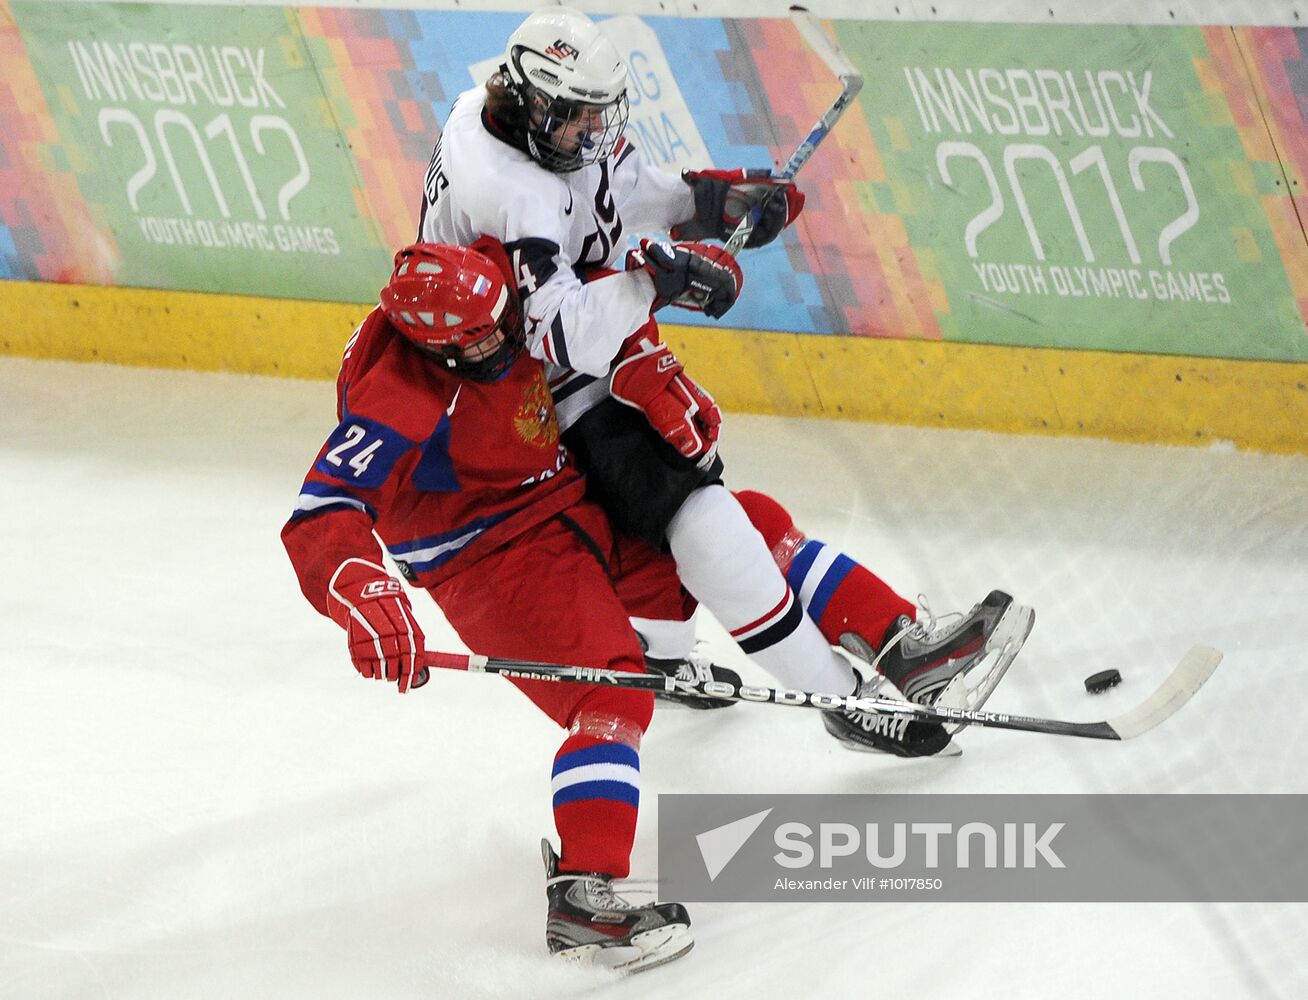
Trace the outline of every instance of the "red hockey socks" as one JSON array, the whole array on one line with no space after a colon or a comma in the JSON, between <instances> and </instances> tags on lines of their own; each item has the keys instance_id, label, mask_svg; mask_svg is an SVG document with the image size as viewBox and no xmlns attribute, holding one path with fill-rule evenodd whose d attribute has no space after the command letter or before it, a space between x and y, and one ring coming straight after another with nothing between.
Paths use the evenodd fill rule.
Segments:
<instances>
[{"instance_id":1,"label":"red hockey socks","mask_svg":"<svg viewBox=\"0 0 1308 1000\"><path fill-rule=\"evenodd\" d=\"M754 491L739 491L734 494L764 539L792 589L799 597L809 617L815 621L828 642L838 646L841 633L854 632L878 649L891 624L901 615L916 618L915 605L900 596L868 569L825 543L808 538L796 528L788 512L771 497Z\"/></svg>"},{"instance_id":2,"label":"red hockey socks","mask_svg":"<svg viewBox=\"0 0 1308 1000\"><path fill-rule=\"evenodd\" d=\"M632 745L574 729L556 753L552 772L553 812L561 843L560 871L598 872L621 878L629 874L630 853L634 842L639 800L639 753Z\"/></svg>"}]
</instances>

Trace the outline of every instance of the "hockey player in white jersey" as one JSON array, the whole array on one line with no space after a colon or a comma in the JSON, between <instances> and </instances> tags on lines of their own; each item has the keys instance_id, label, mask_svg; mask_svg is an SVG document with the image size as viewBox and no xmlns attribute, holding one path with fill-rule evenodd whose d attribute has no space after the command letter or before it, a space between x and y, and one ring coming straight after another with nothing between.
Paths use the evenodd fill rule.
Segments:
<instances>
[{"instance_id":1,"label":"hockey player in white jersey","mask_svg":"<svg viewBox=\"0 0 1308 1000\"><path fill-rule=\"evenodd\" d=\"M510 256L524 302L529 350L552 365L551 385L566 443L583 459L593 491L618 527L670 549L687 590L708 607L751 657L787 685L835 691L853 690L863 682L847 660L835 653L793 593L740 504L721 484L722 465L716 454L717 408L660 341L652 313L670 304L721 317L740 294L742 273L726 252L699 242L650 243L626 252L628 233L660 231L678 240L726 239L744 213L760 203L763 211L746 246L767 244L801 212L804 198L792 184L741 170L688 171L682 178L652 167L622 133L627 119L627 68L616 48L586 16L564 7L547 7L529 16L509 39L503 64L486 85L460 94L438 141L427 173L419 235L423 241L468 244L484 234L502 240ZM965 656L940 654L940 665L906 664L903 672L962 674L1000 646L1011 656L1030 625L1030 612L1002 595L977 607L929 645L930 653L957 652L950 642L979 628L985 641ZM652 669L685 664L693 638L693 623L637 621ZM934 726L929 740L910 741L857 724L837 734L842 742L911 755L938 752L949 740ZM860 653L880 651L886 636L864 636ZM919 696L934 701L944 683Z\"/></svg>"},{"instance_id":2,"label":"hockey player in white jersey","mask_svg":"<svg viewBox=\"0 0 1308 1000\"><path fill-rule=\"evenodd\" d=\"M616 48L585 15L564 7L546 7L529 16L509 38L503 64L485 85L459 95L434 151L426 178L419 236L423 241L468 244L484 234L502 240L510 256L524 302L529 351L552 365L551 385L565 442L583 459L592 490L618 527L671 550L685 588L709 609L751 657L786 685L833 691L859 690L865 681L827 642L784 577L740 504L721 483L722 465L716 454L717 408L660 341L652 313L668 305L699 310L716 319L730 308L741 288L741 271L724 251L698 242L649 243L627 253L628 233L660 231L680 240L726 239L743 213L761 202L763 211L746 246L767 244L802 211L803 197L793 184L736 169L687 172L682 178L652 167L622 133L627 119L627 67ZM883 658L880 672L933 703L952 677L978 667L987 654L1001 649L1009 660L1030 628L1031 612L1000 593L934 636L896 676ZM949 742L941 727L915 724L917 740L855 720L827 726L844 744L914 756L938 752ZM693 640L694 624L637 620L652 670L685 667ZM881 652L890 635L864 635L855 655ZM867 687L885 682L869 675Z\"/></svg>"}]
</instances>

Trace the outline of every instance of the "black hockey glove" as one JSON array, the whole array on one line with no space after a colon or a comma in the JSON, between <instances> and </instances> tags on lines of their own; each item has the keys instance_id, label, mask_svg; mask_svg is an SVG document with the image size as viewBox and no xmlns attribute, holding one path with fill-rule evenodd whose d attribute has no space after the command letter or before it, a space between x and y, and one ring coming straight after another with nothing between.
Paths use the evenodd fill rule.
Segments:
<instances>
[{"instance_id":1,"label":"black hockey glove","mask_svg":"<svg viewBox=\"0 0 1308 1000\"><path fill-rule=\"evenodd\" d=\"M768 170L728 170L683 171L683 180L692 187L696 209L694 218L673 227L670 234L676 239L717 239L725 242L730 237L745 214L762 201L762 213L745 243L746 248L763 246L775 239L784 228L795 220L802 210L805 198L793 182L774 178Z\"/></svg>"},{"instance_id":2,"label":"black hockey glove","mask_svg":"<svg viewBox=\"0 0 1308 1000\"><path fill-rule=\"evenodd\" d=\"M743 283L743 275L735 258L721 248L695 243L671 244L642 239L639 248L628 252L626 263L627 270L641 268L652 276L656 297L653 307L656 311L666 305L703 312L715 320L726 313L736 301Z\"/></svg>"}]
</instances>

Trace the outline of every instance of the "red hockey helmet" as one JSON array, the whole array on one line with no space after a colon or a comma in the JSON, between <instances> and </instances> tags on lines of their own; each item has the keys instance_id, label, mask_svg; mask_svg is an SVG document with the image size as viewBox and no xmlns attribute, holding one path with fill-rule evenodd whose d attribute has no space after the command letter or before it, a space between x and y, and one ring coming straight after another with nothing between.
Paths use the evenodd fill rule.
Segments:
<instances>
[{"instance_id":1,"label":"red hockey helmet","mask_svg":"<svg viewBox=\"0 0 1308 1000\"><path fill-rule=\"evenodd\" d=\"M483 381L493 380L506 372L520 353L523 343L516 292L499 266L486 255L470 248L420 242L397 252L389 284L380 293L381 306L390 322L411 342L461 376Z\"/></svg>"}]
</instances>

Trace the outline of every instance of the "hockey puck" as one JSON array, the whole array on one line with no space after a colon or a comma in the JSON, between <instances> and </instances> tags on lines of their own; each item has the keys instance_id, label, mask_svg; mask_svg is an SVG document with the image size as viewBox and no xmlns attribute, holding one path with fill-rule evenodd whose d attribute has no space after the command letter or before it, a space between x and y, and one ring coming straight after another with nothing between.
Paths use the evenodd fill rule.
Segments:
<instances>
[{"instance_id":1,"label":"hockey puck","mask_svg":"<svg viewBox=\"0 0 1308 1000\"><path fill-rule=\"evenodd\" d=\"M1119 684L1122 680L1120 672L1115 669L1109 669L1094 674L1086 678L1084 682L1086 691L1093 694L1101 693Z\"/></svg>"}]
</instances>

